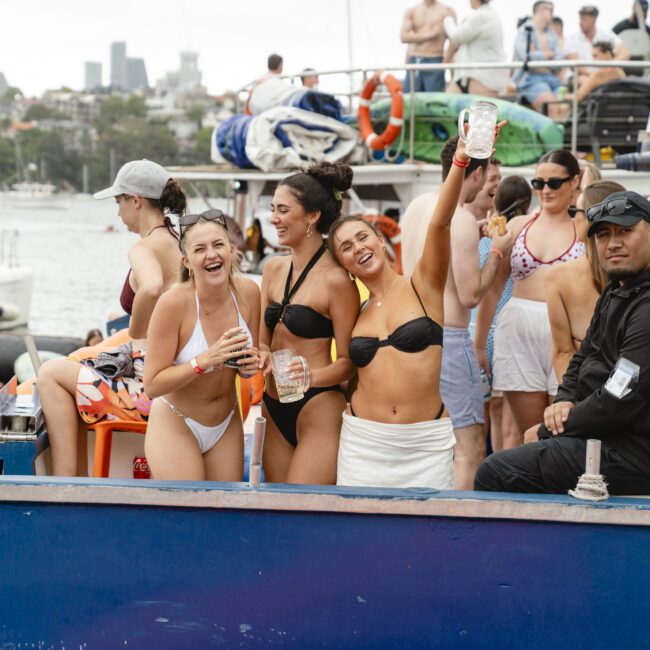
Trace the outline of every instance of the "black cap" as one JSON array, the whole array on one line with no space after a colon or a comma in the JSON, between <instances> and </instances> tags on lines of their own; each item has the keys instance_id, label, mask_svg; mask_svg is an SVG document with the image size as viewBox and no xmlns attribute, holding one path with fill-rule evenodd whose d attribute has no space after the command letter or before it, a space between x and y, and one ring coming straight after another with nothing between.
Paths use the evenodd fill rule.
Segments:
<instances>
[{"instance_id":1,"label":"black cap","mask_svg":"<svg viewBox=\"0 0 650 650\"><path fill-rule=\"evenodd\" d=\"M622 226L632 226L642 220L650 221L650 201L634 191L623 191L611 194L603 201L588 208L586 215L590 225L588 232L590 238L597 231L599 224L607 222Z\"/></svg>"}]
</instances>

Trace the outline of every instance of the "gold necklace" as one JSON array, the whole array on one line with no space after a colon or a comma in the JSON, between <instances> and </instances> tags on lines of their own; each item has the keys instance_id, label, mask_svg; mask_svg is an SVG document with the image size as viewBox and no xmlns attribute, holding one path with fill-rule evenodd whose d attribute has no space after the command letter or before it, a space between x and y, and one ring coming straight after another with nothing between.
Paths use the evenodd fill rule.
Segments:
<instances>
[{"instance_id":1,"label":"gold necklace","mask_svg":"<svg viewBox=\"0 0 650 650\"><path fill-rule=\"evenodd\" d=\"M375 306L376 308L380 308L382 305L383 301L386 296L397 282L399 278L400 277L395 277L392 282L388 288L383 294L380 299L376 301ZM369 299L369 301L373 301L377 299L376 298L372 296Z\"/></svg>"}]
</instances>

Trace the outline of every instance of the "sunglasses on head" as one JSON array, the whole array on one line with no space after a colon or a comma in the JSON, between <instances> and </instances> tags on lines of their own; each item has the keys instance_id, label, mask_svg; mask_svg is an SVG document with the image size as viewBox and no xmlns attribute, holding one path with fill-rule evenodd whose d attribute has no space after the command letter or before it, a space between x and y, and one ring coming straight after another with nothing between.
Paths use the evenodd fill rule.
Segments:
<instances>
[{"instance_id":1,"label":"sunglasses on head","mask_svg":"<svg viewBox=\"0 0 650 650\"><path fill-rule=\"evenodd\" d=\"M585 214L585 210L583 209L578 208L572 205L567 208L567 211L571 219L575 218L576 214L580 212L581 213Z\"/></svg>"},{"instance_id":2,"label":"sunglasses on head","mask_svg":"<svg viewBox=\"0 0 650 650\"><path fill-rule=\"evenodd\" d=\"M536 190L543 190L546 184L550 189L555 190L559 189L563 184L571 180L574 176L569 176L565 178L551 178L547 180L538 177L531 179L531 186Z\"/></svg>"},{"instance_id":3,"label":"sunglasses on head","mask_svg":"<svg viewBox=\"0 0 650 650\"><path fill-rule=\"evenodd\" d=\"M587 210L586 215L589 222L593 222L602 216L605 211L609 215L615 216L624 214L627 209L634 207L627 197L620 197L615 199L594 205Z\"/></svg>"},{"instance_id":4,"label":"sunglasses on head","mask_svg":"<svg viewBox=\"0 0 650 650\"><path fill-rule=\"evenodd\" d=\"M221 225L227 230L227 224L224 213L218 209L211 209L198 214L186 214L180 217L179 222L180 234L181 238L183 237L188 228L196 224L201 219L208 221L215 221Z\"/></svg>"}]
</instances>

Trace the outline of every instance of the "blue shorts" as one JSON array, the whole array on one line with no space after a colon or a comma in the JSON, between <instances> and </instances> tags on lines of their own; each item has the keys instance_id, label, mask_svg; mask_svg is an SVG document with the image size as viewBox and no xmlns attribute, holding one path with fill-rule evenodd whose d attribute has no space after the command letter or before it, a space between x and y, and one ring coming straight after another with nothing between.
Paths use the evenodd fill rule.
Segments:
<instances>
[{"instance_id":1,"label":"blue shorts","mask_svg":"<svg viewBox=\"0 0 650 650\"><path fill-rule=\"evenodd\" d=\"M484 414L483 391L481 383L479 366L474 352L472 340L467 329L445 327L443 331L443 350L440 383L440 393L451 419L454 430L477 424L484 424Z\"/></svg>"},{"instance_id":2,"label":"blue shorts","mask_svg":"<svg viewBox=\"0 0 650 650\"><path fill-rule=\"evenodd\" d=\"M517 84L517 89L522 96L532 105L539 95L550 92L556 94L557 90L563 85L562 81L555 75L548 73L532 73L528 72Z\"/></svg>"},{"instance_id":3,"label":"blue shorts","mask_svg":"<svg viewBox=\"0 0 650 650\"><path fill-rule=\"evenodd\" d=\"M414 86L413 90L416 92L442 92L445 88L445 70L437 70L433 71L414 71ZM408 61L409 64L425 63L442 63L442 57L423 57L411 56ZM410 82L410 72L407 71L403 86L403 93L407 93L411 91Z\"/></svg>"}]
</instances>

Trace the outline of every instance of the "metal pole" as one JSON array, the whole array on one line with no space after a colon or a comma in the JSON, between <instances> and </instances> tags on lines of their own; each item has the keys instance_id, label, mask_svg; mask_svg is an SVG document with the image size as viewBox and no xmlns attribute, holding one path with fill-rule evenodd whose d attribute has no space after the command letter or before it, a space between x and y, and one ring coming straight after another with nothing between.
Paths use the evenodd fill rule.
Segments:
<instances>
[{"instance_id":1,"label":"metal pole","mask_svg":"<svg viewBox=\"0 0 650 650\"><path fill-rule=\"evenodd\" d=\"M410 84L409 103L409 153L408 162L410 163L414 162L414 151L415 129L415 115L414 96L415 74L414 70L408 70Z\"/></svg>"},{"instance_id":2,"label":"metal pole","mask_svg":"<svg viewBox=\"0 0 650 650\"><path fill-rule=\"evenodd\" d=\"M253 444L250 457L249 478L249 487L259 488L261 481L262 458L262 450L263 450L266 421L265 417L256 417L253 432Z\"/></svg>"},{"instance_id":3,"label":"metal pole","mask_svg":"<svg viewBox=\"0 0 650 650\"><path fill-rule=\"evenodd\" d=\"M33 337L30 333L24 336L24 342L29 356L34 370L37 375L42 364L42 362L39 354Z\"/></svg>"},{"instance_id":4,"label":"metal pole","mask_svg":"<svg viewBox=\"0 0 650 650\"><path fill-rule=\"evenodd\" d=\"M578 108L577 92L578 94L578 66L573 67L572 90L572 120L571 143L571 151L575 156L577 152Z\"/></svg>"},{"instance_id":5,"label":"metal pole","mask_svg":"<svg viewBox=\"0 0 650 650\"><path fill-rule=\"evenodd\" d=\"M600 465L601 441L596 439L588 439L587 443L586 460L585 474L592 475L600 475Z\"/></svg>"},{"instance_id":6,"label":"metal pole","mask_svg":"<svg viewBox=\"0 0 650 650\"><path fill-rule=\"evenodd\" d=\"M351 71L353 67L352 62L353 58L352 45L352 19L351 0L347 0L346 4L347 14L347 27L348 49L348 66ZM353 108L352 104L352 100L354 89L353 74L350 72L348 76L349 82L349 110L351 114Z\"/></svg>"}]
</instances>

